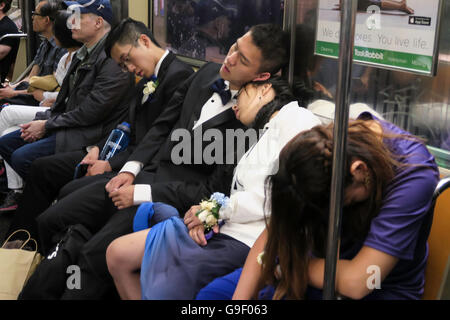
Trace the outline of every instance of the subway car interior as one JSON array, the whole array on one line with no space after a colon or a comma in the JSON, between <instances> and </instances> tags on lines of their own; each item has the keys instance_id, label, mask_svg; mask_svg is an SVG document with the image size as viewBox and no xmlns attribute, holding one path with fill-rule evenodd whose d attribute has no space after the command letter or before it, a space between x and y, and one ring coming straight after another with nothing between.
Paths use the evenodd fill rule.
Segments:
<instances>
[{"instance_id":1,"label":"subway car interior","mask_svg":"<svg viewBox=\"0 0 450 320\"><path fill-rule=\"evenodd\" d=\"M323 298L329 300L346 298L334 289L341 284L337 279L340 238L343 226L344 184L346 177L343 172L348 138L349 118L356 119L367 111L401 129L420 139L433 157L437 167L439 184L435 186L428 213L431 217L427 242L427 257L421 300L450 300L450 51L450 0L383 0L379 1L345 0L109 0L114 14L112 26L127 18L142 22L147 26L162 49L168 50L194 70L194 74L209 62L222 64L233 44L256 25L269 23L279 25L290 36L289 63L280 73L293 89L298 78L302 77L321 95L314 101L309 101L306 107L325 125L333 123L334 142L328 225L324 232L325 252L322 253L324 260ZM19 83L30 71L43 38L33 30L33 21L39 13L36 8L40 1L14 0L7 15L17 26L18 33L2 35L0 44L11 38L19 42L16 56L8 71L4 85ZM6 244L15 212L0 212L0 242ZM1 171L2 191L7 192L7 176ZM105 1L83 1L78 1L87 6ZM4 263L6 256L0 255L0 264ZM137 84L141 77L133 75ZM297 67L305 65L306 71Z\"/></svg>"}]
</instances>

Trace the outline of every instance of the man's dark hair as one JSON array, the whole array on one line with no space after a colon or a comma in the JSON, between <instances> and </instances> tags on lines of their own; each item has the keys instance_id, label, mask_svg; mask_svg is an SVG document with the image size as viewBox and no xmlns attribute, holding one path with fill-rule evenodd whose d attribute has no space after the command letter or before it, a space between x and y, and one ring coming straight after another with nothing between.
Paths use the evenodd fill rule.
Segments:
<instances>
[{"instance_id":1,"label":"man's dark hair","mask_svg":"<svg viewBox=\"0 0 450 320\"><path fill-rule=\"evenodd\" d=\"M262 24L253 26L250 30L253 42L261 51L263 59L259 72L269 72L273 75L277 73L281 69L288 65L290 49L290 40L289 33L283 31L280 26L273 24Z\"/></svg>"},{"instance_id":2,"label":"man's dark hair","mask_svg":"<svg viewBox=\"0 0 450 320\"><path fill-rule=\"evenodd\" d=\"M62 10L57 12L55 19L53 30L55 37L60 43L62 48L72 48L81 47L83 44L77 41L72 38L72 31L68 28L67 23L68 19L72 14L66 11Z\"/></svg>"},{"instance_id":3,"label":"man's dark hair","mask_svg":"<svg viewBox=\"0 0 450 320\"><path fill-rule=\"evenodd\" d=\"M105 41L105 51L108 57L111 57L111 53L112 47L116 44L122 45L126 45L130 44L136 47L137 45L137 39L143 34L147 35L150 39L156 46L160 47L160 46L154 37L151 31L147 28L145 24L139 21L137 21L131 18L128 18L123 20L116 26L111 30L108 36Z\"/></svg>"},{"instance_id":4,"label":"man's dark hair","mask_svg":"<svg viewBox=\"0 0 450 320\"><path fill-rule=\"evenodd\" d=\"M40 14L43 16L47 16L49 17L51 21L55 21L56 16L59 10L63 9L61 1L55 0L43 0L47 2L41 6L40 10Z\"/></svg>"},{"instance_id":5,"label":"man's dark hair","mask_svg":"<svg viewBox=\"0 0 450 320\"><path fill-rule=\"evenodd\" d=\"M11 7L12 0L0 0L0 4L3 3L5 4L4 8L2 10L5 15L10 9Z\"/></svg>"}]
</instances>

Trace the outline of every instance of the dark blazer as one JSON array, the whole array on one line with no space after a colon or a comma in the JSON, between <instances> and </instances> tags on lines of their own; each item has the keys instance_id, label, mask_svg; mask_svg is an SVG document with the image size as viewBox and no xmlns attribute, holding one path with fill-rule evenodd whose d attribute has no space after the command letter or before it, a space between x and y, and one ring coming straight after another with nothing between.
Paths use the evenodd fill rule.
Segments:
<instances>
[{"instance_id":1,"label":"dark blazer","mask_svg":"<svg viewBox=\"0 0 450 320\"><path fill-rule=\"evenodd\" d=\"M82 63L78 58L74 58L61 87L57 100L51 109L44 112L37 113L35 120L47 120L45 128L48 133L56 132L56 153L80 150L88 146L93 145L109 134L116 124L127 118L129 101L135 84L133 75L123 72L117 64L112 59L107 57L104 51L104 40L95 48L86 61ZM79 65L78 74L73 88L70 93L70 75L75 73Z\"/></svg>"},{"instance_id":2,"label":"dark blazer","mask_svg":"<svg viewBox=\"0 0 450 320\"><path fill-rule=\"evenodd\" d=\"M213 94L211 86L219 77L220 65L213 63L207 63L184 83L177 91L171 101L142 142L128 160L133 161L139 161L145 164L144 170L153 173L154 180L147 182L151 185L153 201L164 202L172 205L178 209L180 214L184 214L189 207L199 202L202 198L209 197L212 192L217 191L228 192L231 185L232 169L236 164L236 159L228 166L214 163L210 164L204 162L200 155L201 162L197 163L194 158L199 156L198 151L195 147L194 136L201 136L207 129L214 129L221 134L214 142L222 147L224 156L234 158L235 150L235 143L226 143L226 129L236 129L244 127L235 117L234 112L230 109L219 114L192 131L194 124L199 118L203 106ZM172 152L180 141L173 141L172 134L177 130L183 130L189 133L191 149L191 162L177 165L172 160ZM206 140L200 147L202 153L211 142Z\"/></svg>"},{"instance_id":3,"label":"dark blazer","mask_svg":"<svg viewBox=\"0 0 450 320\"><path fill-rule=\"evenodd\" d=\"M194 72L191 67L178 59L173 53L169 53L164 59L158 73L158 87L152 96L142 105L143 89L145 85L149 80L144 78L138 83L134 91L133 100L130 105L128 122L131 124L131 135L130 143L126 150L119 153L108 161L114 171L120 170L126 162L128 158L137 147L152 126L154 122L160 115L174 94L179 85L183 82ZM101 151L105 141L98 145Z\"/></svg>"}]
</instances>

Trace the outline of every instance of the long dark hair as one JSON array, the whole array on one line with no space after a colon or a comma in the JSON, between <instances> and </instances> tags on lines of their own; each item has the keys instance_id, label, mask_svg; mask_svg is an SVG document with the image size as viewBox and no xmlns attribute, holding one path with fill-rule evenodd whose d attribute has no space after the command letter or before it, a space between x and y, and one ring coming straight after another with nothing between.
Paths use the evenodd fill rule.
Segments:
<instances>
[{"instance_id":1,"label":"long dark hair","mask_svg":"<svg viewBox=\"0 0 450 320\"><path fill-rule=\"evenodd\" d=\"M271 212L270 221L266 219L268 235L263 264L263 278L265 282L277 286L274 299L287 298L299 299L303 298L308 282L308 265L312 254L318 257L324 257L329 211L329 201L331 181L333 141L333 126L317 126L310 130L300 133L289 142L280 153L278 173L267 178L268 192ZM367 234L371 221L378 213L381 206L383 190L394 175L394 166L398 164L395 158L383 143L381 137L373 132L364 121L355 121L349 125L345 183L348 187L352 182L350 168L352 161L358 159L366 163L369 169L371 178L370 197L356 207L346 208L343 212L347 222L344 227L348 233L363 239ZM275 277L278 262L282 277Z\"/></svg>"}]
</instances>

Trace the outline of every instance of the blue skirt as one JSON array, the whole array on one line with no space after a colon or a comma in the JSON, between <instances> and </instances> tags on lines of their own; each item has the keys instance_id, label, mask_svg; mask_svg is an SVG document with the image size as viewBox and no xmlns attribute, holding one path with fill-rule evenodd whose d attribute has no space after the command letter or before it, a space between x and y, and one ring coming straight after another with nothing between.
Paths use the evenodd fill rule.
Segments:
<instances>
[{"instance_id":1,"label":"blue skirt","mask_svg":"<svg viewBox=\"0 0 450 320\"><path fill-rule=\"evenodd\" d=\"M142 299L151 300L187 300L194 299L199 290L216 278L223 276L243 266L250 248L238 240L219 233L213 236L205 247L198 246L188 234L188 230L183 221L179 216L177 210L171 206L159 203L145 203L140 206L136 215L134 222L135 231L147 229L155 221L160 221L153 226L147 236L144 255L141 268Z\"/></svg>"}]
</instances>

